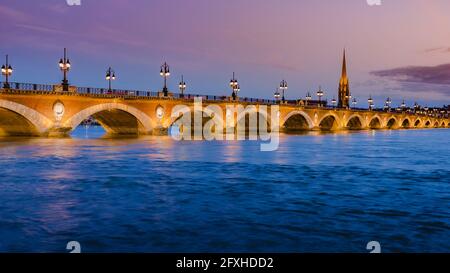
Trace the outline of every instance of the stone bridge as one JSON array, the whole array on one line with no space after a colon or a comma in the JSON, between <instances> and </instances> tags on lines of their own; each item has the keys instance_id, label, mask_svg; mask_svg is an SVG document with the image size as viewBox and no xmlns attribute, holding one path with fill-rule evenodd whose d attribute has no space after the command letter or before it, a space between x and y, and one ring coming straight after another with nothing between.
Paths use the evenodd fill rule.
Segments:
<instances>
[{"instance_id":1,"label":"stone bridge","mask_svg":"<svg viewBox=\"0 0 450 273\"><path fill-rule=\"evenodd\" d=\"M90 117L95 118L110 134L164 134L177 118L171 117L172 110L179 105L184 105L193 109L194 102L193 97L189 95L184 98L176 97L162 97L157 94L143 94L137 95L133 93L120 94L84 91L61 92L54 88L38 88L35 84L33 88L0 89L0 136L66 136L86 119ZM373 111L310 107L299 104L283 104L279 105L269 101L251 101L247 100L233 101L226 97L218 98L206 95L202 103L204 107L214 104L223 110L222 120L229 118L226 108L235 105L251 106L244 116L234 113L231 117L235 128L239 120L249 115L253 111L257 111L263 106L268 108L266 120L270 120L271 108L275 105L280 107L276 113L281 130L290 131L319 130L331 131L336 130L395 129L424 128L446 128L450 127L449 117L440 117L399 112ZM203 111L206 118L210 115L207 111Z\"/></svg>"}]
</instances>

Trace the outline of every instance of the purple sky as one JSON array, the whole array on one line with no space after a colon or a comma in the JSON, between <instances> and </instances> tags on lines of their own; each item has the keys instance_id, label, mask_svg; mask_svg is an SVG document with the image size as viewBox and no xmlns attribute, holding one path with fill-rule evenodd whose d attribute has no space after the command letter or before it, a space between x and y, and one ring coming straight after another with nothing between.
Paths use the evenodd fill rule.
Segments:
<instances>
[{"instance_id":1,"label":"purple sky","mask_svg":"<svg viewBox=\"0 0 450 273\"><path fill-rule=\"evenodd\" d=\"M68 47L73 68L69 75L71 83L80 86L108 86L103 75L110 64L115 70L118 78L113 87L156 91L162 84L158 71L162 62L167 61L171 66L170 89L175 90L182 73L188 85L187 93L229 94L228 83L234 70L241 85L241 96L270 98L283 77L289 84L287 98L303 98L307 91L314 93L321 84L329 100L336 95L343 48L347 48L348 68L352 94L359 99L359 106L366 106L369 94L373 95L377 106L381 106L387 96L391 96L398 105L404 97L410 105L416 100L424 104L442 105L450 103L450 0L382 0L382 6L368 6L365 0L111 0L82 0L82 6L68 6L65 0L1 0L0 15L2 19L0 26L1 39L0 54L8 53L15 70L12 80L20 82L57 83L61 76L57 68L57 62L61 56L63 47Z\"/></svg>"}]
</instances>

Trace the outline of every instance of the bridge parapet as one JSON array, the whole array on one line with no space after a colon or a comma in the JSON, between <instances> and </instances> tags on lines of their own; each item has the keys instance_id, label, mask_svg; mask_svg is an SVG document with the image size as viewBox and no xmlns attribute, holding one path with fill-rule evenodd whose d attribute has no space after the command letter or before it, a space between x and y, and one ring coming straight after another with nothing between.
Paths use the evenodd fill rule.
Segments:
<instances>
[{"instance_id":1,"label":"bridge parapet","mask_svg":"<svg viewBox=\"0 0 450 273\"><path fill-rule=\"evenodd\" d=\"M171 93L171 96L166 97L162 97L160 92L125 89L114 89L110 90L106 88L86 87L80 87L70 86L69 92L63 92L60 85L37 84L27 83L18 83L14 82L10 84L10 89L0 88L0 92L26 93L31 92L35 94L52 94L55 92L65 94L73 94L71 93L82 94L92 96L113 97L117 98L122 97L131 98L133 97L142 99L147 98L172 100L171 99L192 101L196 98L201 97L204 101L225 102L233 102L229 96L193 94L186 94L182 95L177 93ZM277 104L275 100L244 97L238 98L238 102L245 103L272 104ZM0 86L4 86L2 82L0 82Z\"/></svg>"}]
</instances>

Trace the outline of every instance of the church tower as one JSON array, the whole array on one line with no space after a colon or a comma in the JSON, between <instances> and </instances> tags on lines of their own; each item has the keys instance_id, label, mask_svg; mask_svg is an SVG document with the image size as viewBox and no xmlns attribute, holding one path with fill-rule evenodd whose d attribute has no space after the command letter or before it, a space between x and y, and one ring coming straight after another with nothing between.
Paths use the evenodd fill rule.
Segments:
<instances>
[{"instance_id":1,"label":"church tower","mask_svg":"<svg viewBox=\"0 0 450 273\"><path fill-rule=\"evenodd\" d=\"M349 82L347 77L346 60L346 53L344 48L343 62L342 67L342 73L341 78L339 84L338 99L339 97L338 106L340 108L348 108L349 106L350 97Z\"/></svg>"}]
</instances>

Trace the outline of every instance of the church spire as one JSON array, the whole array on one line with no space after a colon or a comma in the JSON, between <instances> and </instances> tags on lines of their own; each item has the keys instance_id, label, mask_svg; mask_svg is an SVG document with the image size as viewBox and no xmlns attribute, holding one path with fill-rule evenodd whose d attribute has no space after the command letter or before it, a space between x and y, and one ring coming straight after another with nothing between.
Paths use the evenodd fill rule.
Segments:
<instances>
[{"instance_id":1,"label":"church spire","mask_svg":"<svg viewBox=\"0 0 450 273\"><path fill-rule=\"evenodd\" d=\"M344 47L343 56L342 72L342 77L345 78L343 77L347 77L347 73L346 58L346 52Z\"/></svg>"},{"instance_id":2,"label":"church spire","mask_svg":"<svg viewBox=\"0 0 450 273\"><path fill-rule=\"evenodd\" d=\"M347 75L346 53L346 51L344 47L343 55L342 70L342 74L339 82L339 86L338 99L339 97L338 107L343 108L348 108L349 106L350 94L349 85L349 81Z\"/></svg>"}]
</instances>

